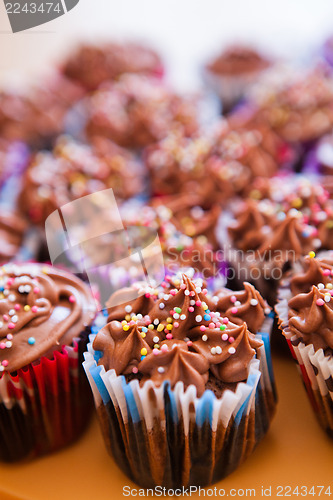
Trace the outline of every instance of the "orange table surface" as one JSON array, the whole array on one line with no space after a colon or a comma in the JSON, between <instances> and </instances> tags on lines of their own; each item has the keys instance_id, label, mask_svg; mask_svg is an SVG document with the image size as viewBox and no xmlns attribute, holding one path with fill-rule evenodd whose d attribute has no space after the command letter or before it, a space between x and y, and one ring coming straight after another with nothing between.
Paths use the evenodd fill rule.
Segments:
<instances>
[{"instance_id":1,"label":"orange table surface","mask_svg":"<svg viewBox=\"0 0 333 500\"><path fill-rule=\"evenodd\" d=\"M333 442L318 425L309 403L295 364L287 355L275 354L273 359L279 399L277 413L268 433L252 455L232 474L215 485L230 493L230 489L255 489L256 497L262 497L261 488L272 488L272 498L276 498L277 486L287 487L316 486L330 487L333 494L333 477L332 473L333 453ZM58 453L31 462L14 465L0 465L0 500L93 500L105 500L123 498L123 487L127 485L139 489L117 467L115 462L108 456L103 443L96 418L95 417L87 432L76 444ZM199 494L193 494L191 498L197 498ZM322 493L321 498L330 498ZM318 498L314 495L307 498Z\"/></svg>"}]
</instances>

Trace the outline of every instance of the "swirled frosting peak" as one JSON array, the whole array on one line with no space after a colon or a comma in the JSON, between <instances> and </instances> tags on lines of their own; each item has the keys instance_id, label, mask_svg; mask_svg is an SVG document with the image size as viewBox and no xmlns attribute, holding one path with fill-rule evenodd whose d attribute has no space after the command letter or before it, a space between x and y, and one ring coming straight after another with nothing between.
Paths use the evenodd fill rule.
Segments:
<instances>
[{"instance_id":1,"label":"swirled frosting peak","mask_svg":"<svg viewBox=\"0 0 333 500\"><path fill-rule=\"evenodd\" d=\"M94 349L101 352L99 363L107 370L113 369L117 374L139 379L141 384L150 378L157 387L167 380L173 388L178 381L183 382L185 388L195 384L198 396L202 395L208 382L213 379L226 384L232 384L246 380L249 364L262 344L248 329L246 323L238 319L239 324L232 323L227 316L223 316L214 305L214 300L208 296L207 290L201 280L193 281L184 273L181 279L168 277L168 281L154 297L149 311L138 312L136 307L121 321L110 321L97 335L93 344ZM147 301L142 301L143 306L147 307Z\"/></svg>"},{"instance_id":2,"label":"swirled frosting peak","mask_svg":"<svg viewBox=\"0 0 333 500\"><path fill-rule=\"evenodd\" d=\"M33 264L13 265L9 264L0 269L0 373L6 371L13 372L38 359L42 356L49 356L56 350L60 350L62 345L70 345L74 337L79 336L83 329L92 322L95 316L95 303L89 289L82 281L68 273L52 267Z\"/></svg>"}]
</instances>

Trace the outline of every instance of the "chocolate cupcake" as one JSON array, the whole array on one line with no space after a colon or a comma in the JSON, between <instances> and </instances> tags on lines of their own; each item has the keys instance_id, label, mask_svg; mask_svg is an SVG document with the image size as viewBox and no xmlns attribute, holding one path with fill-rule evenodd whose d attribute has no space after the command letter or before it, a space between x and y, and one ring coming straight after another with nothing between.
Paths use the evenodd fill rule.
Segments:
<instances>
[{"instance_id":1,"label":"chocolate cupcake","mask_svg":"<svg viewBox=\"0 0 333 500\"><path fill-rule=\"evenodd\" d=\"M114 43L108 43L103 45L89 45L85 44L78 47L76 51L64 62L62 70L64 75L82 86L89 91L95 90L103 83L107 81L117 80L122 74L129 73L133 73L161 77L163 74L163 65L161 60L157 53L149 48L135 43L126 43L122 44Z\"/></svg>"},{"instance_id":2,"label":"chocolate cupcake","mask_svg":"<svg viewBox=\"0 0 333 500\"><path fill-rule=\"evenodd\" d=\"M132 154L101 137L91 145L76 142L69 138L64 137L59 139L52 152L39 152L33 158L24 176L22 188L18 203L20 208L34 223L43 225L47 217L55 210L63 205L76 199L103 189L112 188L117 198L121 200L127 199L143 191L143 181L142 168Z\"/></svg>"},{"instance_id":3,"label":"chocolate cupcake","mask_svg":"<svg viewBox=\"0 0 333 500\"><path fill-rule=\"evenodd\" d=\"M279 291L279 302L275 307L278 318L279 326L288 343L291 352L299 367L307 393L318 420L329 436L333 438L333 418L332 357L333 344L332 339L333 258L332 253L315 259L313 251L299 267L292 270L286 277Z\"/></svg>"},{"instance_id":4,"label":"chocolate cupcake","mask_svg":"<svg viewBox=\"0 0 333 500\"><path fill-rule=\"evenodd\" d=\"M231 472L249 455L267 430L275 408L275 394L269 357L268 336L256 336L250 333L245 323L236 325L216 311L201 282L193 282L184 274L182 279L174 282L171 278L150 303L145 302L142 312L131 312L133 307L125 306L126 316L122 321L112 320L97 335L91 338L84 366L94 394L96 407L107 448L126 475L143 487L165 486L171 488L194 485L207 485L217 481Z\"/></svg>"},{"instance_id":5,"label":"chocolate cupcake","mask_svg":"<svg viewBox=\"0 0 333 500\"><path fill-rule=\"evenodd\" d=\"M11 461L33 457L53 451L71 442L81 434L89 420L91 401L85 378L80 366L82 353L87 340L87 335L96 314L96 305L88 287L77 278L61 270L36 264L8 264L1 268L0 282L1 286L0 299L1 315L0 338L0 458L4 461Z\"/></svg>"},{"instance_id":6,"label":"chocolate cupcake","mask_svg":"<svg viewBox=\"0 0 333 500\"><path fill-rule=\"evenodd\" d=\"M207 65L205 69L205 79L209 85L217 94L221 99L223 108L223 112L228 112L245 94L253 83L259 78L261 74L271 66L271 61L252 48L246 46L236 45L227 48L214 60Z\"/></svg>"},{"instance_id":7,"label":"chocolate cupcake","mask_svg":"<svg viewBox=\"0 0 333 500\"><path fill-rule=\"evenodd\" d=\"M97 91L86 102L87 114L86 132L89 137L100 136L107 137L121 146L133 148L141 148L164 138L168 133L179 129L183 131L186 136L190 136L196 133L198 129L197 109L193 100L182 97L170 91L157 80L143 76L127 74L122 76L117 82L105 86Z\"/></svg>"}]
</instances>

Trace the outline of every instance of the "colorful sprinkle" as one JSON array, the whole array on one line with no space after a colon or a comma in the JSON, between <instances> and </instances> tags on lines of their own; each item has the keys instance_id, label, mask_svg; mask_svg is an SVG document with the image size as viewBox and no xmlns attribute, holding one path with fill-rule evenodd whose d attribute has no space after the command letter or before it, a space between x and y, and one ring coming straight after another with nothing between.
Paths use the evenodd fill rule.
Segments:
<instances>
[{"instance_id":1,"label":"colorful sprinkle","mask_svg":"<svg viewBox=\"0 0 333 500\"><path fill-rule=\"evenodd\" d=\"M28 340L28 344L30 345L34 345L36 341L34 337L30 337Z\"/></svg>"}]
</instances>

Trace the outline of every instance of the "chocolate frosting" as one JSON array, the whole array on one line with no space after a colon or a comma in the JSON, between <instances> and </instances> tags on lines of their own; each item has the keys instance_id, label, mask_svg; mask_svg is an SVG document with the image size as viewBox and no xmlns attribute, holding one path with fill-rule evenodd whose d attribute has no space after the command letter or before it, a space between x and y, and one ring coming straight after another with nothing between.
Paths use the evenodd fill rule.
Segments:
<instances>
[{"instance_id":1,"label":"chocolate frosting","mask_svg":"<svg viewBox=\"0 0 333 500\"><path fill-rule=\"evenodd\" d=\"M313 286L310 292L298 294L289 301L289 330L307 345L312 343L316 351L321 348L325 351L329 350L332 354L333 344L333 289L321 288Z\"/></svg>"},{"instance_id":2,"label":"chocolate frosting","mask_svg":"<svg viewBox=\"0 0 333 500\"><path fill-rule=\"evenodd\" d=\"M231 46L221 53L218 58L208 65L208 69L214 73L225 75L236 75L236 76L248 73L258 72L267 68L270 64L270 62L253 49L245 46Z\"/></svg>"},{"instance_id":3,"label":"chocolate frosting","mask_svg":"<svg viewBox=\"0 0 333 500\"><path fill-rule=\"evenodd\" d=\"M91 324L96 314L96 306L89 289L82 281L66 272L49 266L34 264L25 264L19 265L8 264L0 270L0 370L13 372L44 356L52 356L53 352L61 350L63 345L71 345L74 338L79 336L86 326Z\"/></svg>"},{"instance_id":4,"label":"chocolate frosting","mask_svg":"<svg viewBox=\"0 0 333 500\"><path fill-rule=\"evenodd\" d=\"M216 304L215 306L217 311L221 312L222 315L227 317L235 324L240 325L246 322L248 329L253 333L258 333L264 321L266 314L270 312L270 309L267 303L253 285L247 282L244 282L244 290L234 291L227 289L222 289L216 292L214 297Z\"/></svg>"},{"instance_id":5,"label":"chocolate frosting","mask_svg":"<svg viewBox=\"0 0 333 500\"><path fill-rule=\"evenodd\" d=\"M306 256L303 262L304 272L299 272L293 275L290 281L290 288L294 296L300 293L307 293L311 291L313 285L317 285L321 283L325 285L333 283L333 259L319 258L313 258Z\"/></svg>"},{"instance_id":6,"label":"chocolate frosting","mask_svg":"<svg viewBox=\"0 0 333 500\"><path fill-rule=\"evenodd\" d=\"M167 380L173 388L178 381L183 381L185 388L192 384L196 386L198 396L201 396L211 375L227 384L233 384L247 379L249 364L262 344L248 329L244 322L239 325L230 322L228 318L213 310L214 305L202 282L195 282L183 273L182 280L170 279L146 316L136 312L130 313L128 318L121 321L110 321L97 335L93 344L94 349L102 353L99 362L106 370L115 369L117 376L122 374L139 379L141 385L150 378L156 386Z\"/></svg>"},{"instance_id":7,"label":"chocolate frosting","mask_svg":"<svg viewBox=\"0 0 333 500\"><path fill-rule=\"evenodd\" d=\"M19 250L20 247L23 241L24 234L27 229L27 223L18 215L10 212L2 211L0 218L0 239L1 243L0 254L0 263L5 263L14 258Z\"/></svg>"}]
</instances>

